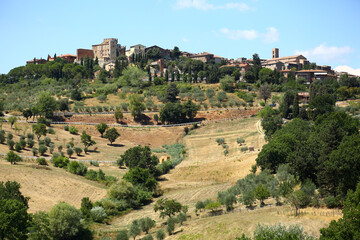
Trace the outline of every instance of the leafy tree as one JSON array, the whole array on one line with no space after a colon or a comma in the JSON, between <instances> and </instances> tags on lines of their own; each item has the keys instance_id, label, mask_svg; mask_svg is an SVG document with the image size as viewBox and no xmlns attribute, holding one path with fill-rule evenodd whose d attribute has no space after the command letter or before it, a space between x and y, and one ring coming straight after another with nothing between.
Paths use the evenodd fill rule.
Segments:
<instances>
[{"instance_id":1,"label":"leafy tree","mask_svg":"<svg viewBox=\"0 0 360 240\"><path fill-rule=\"evenodd\" d=\"M79 155L80 157L82 150L80 147L75 147L74 150L78 157Z\"/></svg>"},{"instance_id":2,"label":"leafy tree","mask_svg":"<svg viewBox=\"0 0 360 240\"><path fill-rule=\"evenodd\" d=\"M189 121L193 121L197 113L197 112L200 108L200 106L194 103L189 99L189 100L184 103L183 105L183 109L184 113L188 119Z\"/></svg>"},{"instance_id":3,"label":"leafy tree","mask_svg":"<svg viewBox=\"0 0 360 240\"><path fill-rule=\"evenodd\" d=\"M178 47L176 46L175 46L172 52L172 57L176 59L178 59L180 57L181 53Z\"/></svg>"},{"instance_id":4,"label":"leafy tree","mask_svg":"<svg viewBox=\"0 0 360 240\"><path fill-rule=\"evenodd\" d=\"M337 221L333 220L327 228L323 228L320 230L321 234L320 240L339 240L356 239L360 239L360 231L359 227L360 223L360 184L358 182L355 193L350 189L347 195L347 198L344 204L344 209L342 210L343 214L343 218L342 218Z\"/></svg>"},{"instance_id":5,"label":"leafy tree","mask_svg":"<svg viewBox=\"0 0 360 240\"><path fill-rule=\"evenodd\" d=\"M110 128L112 129L107 130L104 136L106 138L110 141L110 145L112 145L112 144L120 135L115 128Z\"/></svg>"},{"instance_id":6,"label":"leafy tree","mask_svg":"<svg viewBox=\"0 0 360 240\"><path fill-rule=\"evenodd\" d=\"M270 193L266 186L265 186L261 184L259 184L255 189L254 194L256 198L257 199L261 202L261 206L264 206L264 200L270 197Z\"/></svg>"},{"instance_id":7,"label":"leafy tree","mask_svg":"<svg viewBox=\"0 0 360 240\"><path fill-rule=\"evenodd\" d=\"M90 211L92 219L96 222L101 223L107 218L107 215L104 208L100 206L95 206L97 207L93 207Z\"/></svg>"},{"instance_id":8,"label":"leafy tree","mask_svg":"<svg viewBox=\"0 0 360 240\"><path fill-rule=\"evenodd\" d=\"M116 236L116 240L129 240L129 238L128 231L125 229L121 229L123 230L120 230L118 234Z\"/></svg>"},{"instance_id":9,"label":"leafy tree","mask_svg":"<svg viewBox=\"0 0 360 240\"><path fill-rule=\"evenodd\" d=\"M83 215L84 216L88 218L92 215L90 215L90 211L93 207L93 204L92 203L88 197L84 197L84 199L83 197L81 203L81 207L80 209Z\"/></svg>"},{"instance_id":10,"label":"leafy tree","mask_svg":"<svg viewBox=\"0 0 360 240\"><path fill-rule=\"evenodd\" d=\"M54 112L57 108L57 104L55 98L53 97L52 96L50 92L41 92L38 97L37 103L37 107L41 115L46 117L47 118L52 118L53 116L53 110Z\"/></svg>"},{"instance_id":11,"label":"leafy tree","mask_svg":"<svg viewBox=\"0 0 360 240\"><path fill-rule=\"evenodd\" d=\"M163 229L159 229L156 233L156 238L157 240L161 240L165 239L166 236L164 230Z\"/></svg>"},{"instance_id":12,"label":"leafy tree","mask_svg":"<svg viewBox=\"0 0 360 240\"><path fill-rule=\"evenodd\" d=\"M333 96L331 95L320 95L322 96L318 96L311 100L309 104L310 111L309 116L310 114L311 118L315 120L319 116L326 113L330 113L334 111L335 102L336 102Z\"/></svg>"},{"instance_id":13,"label":"leafy tree","mask_svg":"<svg viewBox=\"0 0 360 240\"><path fill-rule=\"evenodd\" d=\"M5 158L5 160L6 160L12 164L16 164L14 163L22 161L22 158L12 151L8 152Z\"/></svg>"},{"instance_id":14,"label":"leafy tree","mask_svg":"<svg viewBox=\"0 0 360 240\"><path fill-rule=\"evenodd\" d=\"M186 119L186 115L184 112L183 106L179 103L166 103L164 107L161 109L160 114L160 121L163 123L167 122L167 123L171 124L184 122Z\"/></svg>"},{"instance_id":15,"label":"leafy tree","mask_svg":"<svg viewBox=\"0 0 360 240\"><path fill-rule=\"evenodd\" d=\"M150 174L149 169L144 169L137 167L134 168L129 170L122 178L134 185L139 185L144 187L150 191L154 191L156 188L158 183L157 182L155 178Z\"/></svg>"},{"instance_id":16,"label":"leafy tree","mask_svg":"<svg viewBox=\"0 0 360 240\"><path fill-rule=\"evenodd\" d=\"M69 148L67 148L67 153L69 157L70 159L72 155L73 155L74 151L71 147Z\"/></svg>"},{"instance_id":17,"label":"leafy tree","mask_svg":"<svg viewBox=\"0 0 360 240\"><path fill-rule=\"evenodd\" d=\"M135 118L133 119L137 119L141 117L142 113L146 108L145 105L139 95L135 94L134 94L129 97L130 101L130 103L129 107L131 111L131 115Z\"/></svg>"},{"instance_id":18,"label":"leafy tree","mask_svg":"<svg viewBox=\"0 0 360 240\"><path fill-rule=\"evenodd\" d=\"M154 227L155 227L155 221L148 217L144 218L141 218L139 221L139 225L142 231L146 233L147 235L149 231L149 230Z\"/></svg>"},{"instance_id":19,"label":"leafy tree","mask_svg":"<svg viewBox=\"0 0 360 240\"><path fill-rule=\"evenodd\" d=\"M262 68L259 72L259 80L260 80L262 84L270 84L275 82L275 80L274 71L268 68Z\"/></svg>"},{"instance_id":20,"label":"leafy tree","mask_svg":"<svg viewBox=\"0 0 360 240\"><path fill-rule=\"evenodd\" d=\"M114 113L114 116L116 120L116 122L119 122L122 118L123 120L123 114L121 110L120 109L116 109Z\"/></svg>"},{"instance_id":21,"label":"leafy tree","mask_svg":"<svg viewBox=\"0 0 360 240\"><path fill-rule=\"evenodd\" d=\"M133 185L127 181L121 180L116 183L112 184L107 193L110 198L113 198L119 200L130 200L134 196L134 192Z\"/></svg>"},{"instance_id":22,"label":"leafy tree","mask_svg":"<svg viewBox=\"0 0 360 240\"><path fill-rule=\"evenodd\" d=\"M108 126L108 125L102 122L101 123L95 126L95 127L97 130L101 135L102 138L104 133L109 127Z\"/></svg>"},{"instance_id":23,"label":"leafy tree","mask_svg":"<svg viewBox=\"0 0 360 240\"><path fill-rule=\"evenodd\" d=\"M266 103L267 99L271 98L271 88L270 86L266 84L267 85L262 85L259 89L259 97L262 99L264 99L266 105ZM266 69L268 68L263 68Z\"/></svg>"},{"instance_id":24,"label":"leafy tree","mask_svg":"<svg viewBox=\"0 0 360 240\"><path fill-rule=\"evenodd\" d=\"M75 88L75 89L71 91L71 96L70 96L72 100L79 101L82 99L82 95L80 91L78 90L80 89Z\"/></svg>"},{"instance_id":25,"label":"leafy tree","mask_svg":"<svg viewBox=\"0 0 360 240\"><path fill-rule=\"evenodd\" d=\"M40 143L38 150L38 152L41 154L39 155L44 155L48 149L45 145L41 144Z\"/></svg>"},{"instance_id":26,"label":"leafy tree","mask_svg":"<svg viewBox=\"0 0 360 240\"><path fill-rule=\"evenodd\" d=\"M271 139L271 138L277 130L281 129L283 122L282 118L280 116L276 115L274 116L266 117L261 120L261 124L263 129L264 129L265 133L267 139Z\"/></svg>"},{"instance_id":27,"label":"leafy tree","mask_svg":"<svg viewBox=\"0 0 360 240\"><path fill-rule=\"evenodd\" d=\"M141 232L139 225L137 220L134 220L130 226L129 232L129 236L133 237L134 240L136 239L136 235L137 237Z\"/></svg>"},{"instance_id":28,"label":"leafy tree","mask_svg":"<svg viewBox=\"0 0 360 240\"><path fill-rule=\"evenodd\" d=\"M172 217L169 217L167 221L167 225L166 229L169 235L170 235L174 232L175 228L176 219Z\"/></svg>"},{"instance_id":29,"label":"leafy tree","mask_svg":"<svg viewBox=\"0 0 360 240\"><path fill-rule=\"evenodd\" d=\"M178 90L176 85L175 83L171 83L167 88L167 89L165 97L167 102L176 102L177 98L178 93L179 95L179 90Z\"/></svg>"},{"instance_id":30,"label":"leafy tree","mask_svg":"<svg viewBox=\"0 0 360 240\"><path fill-rule=\"evenodd\" d=\"M29 239L32 240L48 240L52 239L51 232L49 225L49 218L47 213L45 212L37 212L31 216L31 221L29 229Z\"/></svg>"},{"instance_id":31,"label":"leafy tree","mask_svg":"<svg viewBox=\"0 0 360 240\"><path fill-rule=\"evenodd\" d=\"M91 146L96 144L97 143L93 140L92 140L90 135L86 134L86 131L83 131L81 137L81 141L84 145L85 148L87 148Z\"/></svg>"},{"instance_id":32,"label":"leafy tree","mask_svg":"<svg viewBox=\"0 0 360 240\"><path fill-rule=\"evenodd\" d=\"M60 99L58 102L58 109L61 111L66 112L64 111L69 111L69 101L66 97L66 99Z\"/></svg>"},{"instance_id":33,"label":"leafy tree","mask_svg":"<svg viewBox=\"0 0 360 240\"><path fill-rule=\"evenodd\" d=\"M136 167L142 168L145 169L149 169L150 173L153 174L156 172L156 166L159 162L157 157L154 155L152 155L150 148L147 146L141 147L143 146L136 146L125 151L125 152L117 162L119 166L121 166L125 164L128 168L132 169Z\"/></svg>"},{"instance_id":34,"label":"leafy tree","mask_svg":"<svg viewBox=\"0 0 360 240\"><path fill-rule=\"evenodd\" d=\"M234 90L234 82L235 84L234 78L228 75L227 74L224 78L220 79L220 86L223 91L228 92L233 92Z\"/></svg>"},{"instance_id":35,"label":"leafy tree","mask_svg":"<svg viewBox=\"0 0 360 240\"><path fill-rule=\"evenodd\" d=\"M10 123L11 127L11 129L16 122L17 120L17 117L13 116L12 116L8 118L9 123Z\"/></svg>"},{"instance_id":36,"label":"leafy tree","mask_svg":"<svg viewBox=\"0 0 360 240\"><path fill-rule=\"evenodd\" d=\"M41 136L46 136L47 132L46 127L46 125L42 123L38 123L33 125L32 124L32 128L35 135L37 136L38 140L39 140Z\"/></svg>"},{"instance_id":37,"label":"leafy tree","mask_svg":"<svg viewBox=\"0 0 360 240\"><path fill-rule=\"evenodd\" d=\"M157 212L159 211L160 213L160 217L163 218L166 216L170 217L181 211L182 207L182 205L178 202L176 200L164 198L160 198L155 204L154 207L154 211Z\"/></svg>"},{"instance_id":38,"label":"leafy tree","mask_svg":"<svg viewBox=\"0 0 360 240\"><path fill-rule=\"evenodd\" d=\"M70 205L64 202L60 202L53 207L48 213L49 217L49 225L52 235L55 240L70 239L75 239L82 228L81 222L80 221L82 216L81 211Z\"/></svg>"}]
</instances>

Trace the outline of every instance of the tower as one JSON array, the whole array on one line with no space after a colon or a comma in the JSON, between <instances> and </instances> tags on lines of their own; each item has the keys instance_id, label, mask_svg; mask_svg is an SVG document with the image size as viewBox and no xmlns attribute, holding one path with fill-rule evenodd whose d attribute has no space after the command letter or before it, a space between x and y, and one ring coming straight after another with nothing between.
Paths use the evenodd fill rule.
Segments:
<instances>
[{"instance_id":1,"label":"tower","mask_svg":"<svg viewBox=\"0 0 360 240\"><path fill-rule=\"evenodd\" d=\"M272 51L272 58L279 58L279 49L277 48L273 48Z\"/></svg>"}]
</instances>

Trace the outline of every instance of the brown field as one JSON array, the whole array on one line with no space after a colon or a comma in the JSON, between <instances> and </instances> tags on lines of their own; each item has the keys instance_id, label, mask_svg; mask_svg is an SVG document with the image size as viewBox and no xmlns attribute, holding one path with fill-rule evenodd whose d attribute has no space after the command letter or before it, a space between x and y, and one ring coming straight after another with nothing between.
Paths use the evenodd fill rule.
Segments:
<instances>
[{"instance_id":1,"label":"brown field","mask_svg":"<svg viewBox=\"0 0 360 240\"><path fill-rule=\"evenodd\" d=\"M209 217L207 212L201 212L198 216L194 214L195 202L209 198L215 200L219 191L225 190L234 184L237 180L246 176L265 142L259 119L255 117L249 117L242 119L237 119L243 112L238 115L233 111L212 113L217 121L205 121L200 128L192 131L186 136L182 138L184 127L168 128L118 128L121 136L116 142L117 146L108 146L106 140L101 138L93 126L76 126L80 132L85 129L96 141L99 152L92 152L88 155L76 158L83 159L106 160L116 160L125 150L138 144L147 145L153 148L160 148L164 144L182 142L185 146L187 153L186 158L174 169L164 176L159 185L164 191L164 197L175 199L184 204L189 206L190 219L181 227L176 227L176 233L165 239L233 239L242 233L251 234L258 223L269 224L297 224L303 227L306 232L318 237L320 228L326 227L331 220L339 218L340 214L331 214L332 210L322 209L305 209L303 214L295 218L288 205L277 207L271 199L266 201L266 206L262 208L255 206L255 210L248 210L242 204L237 204L234 212L214 217ZM59 201L66 201L78 207L80 206L81 198L87 196L94 200L102 199L106 194L106 188L102 185L53 167L48 170L31 168L32 163L23 163L13 166L1 160L0 165L0 181L13 180L20 182L24 195L31 197L30 204L30 211L48 210ZM113 218L108 224L97 224L92 227L96 240L106 235L114 237L119 230L128 226L133 220L148 216L157 221L157 227L150 232L153 233L160 228L165 220L159 219L158 213L153 212L153 203L122 216ZM75 145L81 146L80 135L73 135L63 130L63 126L55 126L56 136L50 135L56 145L67 142L74 136ZM107 174L120 178L127 171L111 165L100 165L101 169ZM242 137L246 140L243 146L254 147L254 152L241 152L240 147L236 142L237 137ZM229 154L225 157L222 146L214 141L222 136L229 147ZM0 145L0 152L8 152L7 145ZM7 123L2 127L9 132L10 127ZM31 151L24 151L20 154L31 155ZM233 120L224 121L219 118L233 118ZM14 134L15 140L19 137Z\"/></svg>"},{"instance_id":2,"label":"brown field","mask_svg":"<svg viewBox=\"0 0 360 240\"><path fill-rule=\"evenodd\" d=\"M21 163L13 165L2 160L0 163L0 181L18 181L21 185L21 189L20 189L24 196L30 197L29 204L29 212L46 211L50 210L52 206L61 201L65 201L79 208L83 197L88 197L93 201L100 200L106 196L106 188L102 185L88 180L83 177L72 174L61 169L50 166L46 169L36 169L34 163Z\"/></svg>"}]
</instances>

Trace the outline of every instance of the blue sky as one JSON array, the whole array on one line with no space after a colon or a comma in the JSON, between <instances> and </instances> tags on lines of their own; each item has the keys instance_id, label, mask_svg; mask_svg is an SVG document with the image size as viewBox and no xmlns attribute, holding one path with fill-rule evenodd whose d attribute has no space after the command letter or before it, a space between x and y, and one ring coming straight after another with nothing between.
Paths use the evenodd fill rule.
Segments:
<instances>
[{"instance_id":1,"label":"blue sky","mask_svg":"<svg viewBox=\"0 0 360 240\"><path fill-rule=\"evenodd\" d=\"M180 50L197 53L207 51L227 58L250 57L257 52L261 58L271 58L271 49L275 47L280 48L280 56L301 54L319 65L330 65L334 68L360 72L360 0L305 0L299 1L271 0L134 0L130 1L108 0L99 1L65 0L51 1L35 0L31 1L19 0L0 0L0 48L1 52L0 65L0 73L6 73L14 67L24 65L26 61L35 58L46 58L48 54L76 54L76 48L91 48L91 45L101 43L103 39L111 37L118 38L120 44L130 46L140 43L146 46L157 45L168 49L178 45Z\"/></svg>"}]
</instances>

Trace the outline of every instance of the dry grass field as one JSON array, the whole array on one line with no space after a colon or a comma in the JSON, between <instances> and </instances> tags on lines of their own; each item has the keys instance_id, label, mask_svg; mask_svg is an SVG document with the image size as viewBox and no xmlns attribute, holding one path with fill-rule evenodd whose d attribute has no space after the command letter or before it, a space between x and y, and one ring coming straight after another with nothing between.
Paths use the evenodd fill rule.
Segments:
<instances>
[{"instance_id":1,"label":"dry grass field","mask_svg":"<svg viewBox=\"0 0 360 240\"><path fill-rule=\"evenodd\" d=\"M65 201L79 208L83 197L88 197L93 201L100 200L106 196L106 187L93 181L88 180L83 177L72 174L64 170L50 166L46 169L37 169L35 163L19 163L15 165L11 165L3 160L0 160L0 181L18 181L21 185L21 189L20 189L24 196L30 197L29 204L29 212L46 211L50 210L52 206L61 201Z\"/></svg>"}]
</instances>

